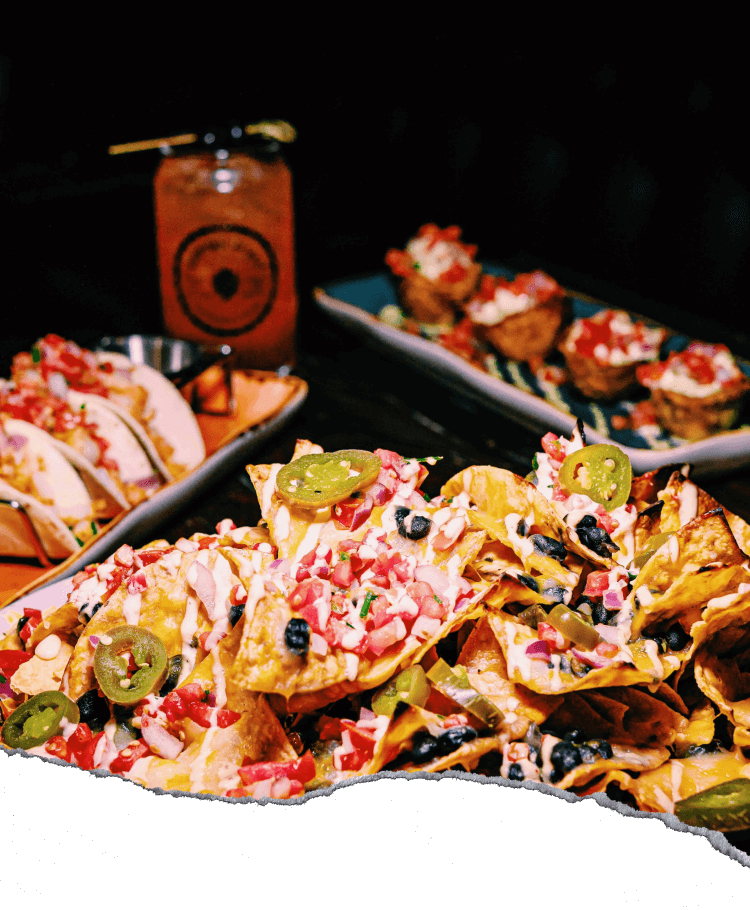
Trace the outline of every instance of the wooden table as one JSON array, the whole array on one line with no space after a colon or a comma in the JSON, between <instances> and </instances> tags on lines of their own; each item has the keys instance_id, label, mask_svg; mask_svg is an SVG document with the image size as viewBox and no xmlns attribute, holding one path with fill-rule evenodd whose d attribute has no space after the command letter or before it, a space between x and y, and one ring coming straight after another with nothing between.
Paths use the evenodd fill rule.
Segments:
<instances>
[{"instance_id":1,"label":"wooden table","mask_svg":"<svg viewBox=\"0 0 750 910\"><path fill-rule=\"evenodd\" d=\"M299 806L243 806L169 795L158 797L117 779L96 780L77 770L50 766L41 778L35 763L0 755L0 798L14 806L8 850L16 858L34 843L60 851L60 838L79 844L72 852L101 851L114 858L118 839L149 865L160 867L160 856L176 856L180 865L215 863L220 876L253 900L256 879L269 862L281 863L292 878L275 882L279 897L346 899L334 882L337 867L361 863L362 885L380 890L389 902L395 894L391 876L404 871L430 902L441 899L444 884L463 884L465 898L474 893L478 880L489 880L499 901L515 879L528 900L573 898L579 893L606 900L606 893L624 893L633 899L690 893L689 870L711 871L722 895L747 880L748 869L713 850L705 838L668 830L661 819L625 818L591 800L566 802L564 796L531 788L517 789L440 776L433 780L381 781L347 787ZM291 424L253 457L257 463L288 462L297 438L311 439L328 449L383 447L408 456L442 455L424 488L432 494L451 476L471 464L490 464L526 475L540 437L443 389L408 367L386 361L319 317L307 315L297 371L311 386L308 401ZM219 520L230 517L238 524L257 524L261 512L246 472L241 471L166 521L160 535L171 540L214 529ZM704 484L721 503L750 520L750 471ZM61 795L64 807L55 826L39 815L41 805L54 805ZM328 871L322 875L311 862L316 856ZM143 850L135 833L147 830ZM202 848L184 852L197 838ZM652 881L648 869L662 877Z\"/></svg>"}]
</instances>

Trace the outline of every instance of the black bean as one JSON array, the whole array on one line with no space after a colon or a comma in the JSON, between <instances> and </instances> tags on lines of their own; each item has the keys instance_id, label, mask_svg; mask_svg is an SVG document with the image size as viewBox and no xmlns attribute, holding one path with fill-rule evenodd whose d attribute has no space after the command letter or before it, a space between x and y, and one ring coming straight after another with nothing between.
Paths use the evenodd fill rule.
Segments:
<instances>
[{"instance_id":1,"label":"black bean","mask_svg":"<svg viewBox=\"0 0 750 910\"><path fill-rule=\"evenodd\" d=\"M686 756L689 757L710 754L718 750L718 742L715 740L710 743L698 745L694 744L689 746L686 752Z\"/></svg>"},{"instance_id":2,"label":"black bean","mask_svg":"<svg viewBox=\"0 0 750 910\"><path fill-rule=\"evenodd\" d=\"M563 739L566 741L574 743L581 743L584 738L584 734L579 728L575 728L565 733Z\"/></svg>"},{"instance_id":3,"label":"black bean","mask_svg":"<svg viewBox=\"0 0 750 910\"><path fill-rule=\"evenodd\" d=\"M522 768L519 763L514 763L509 766L507 780L521 781L525 780L525 776Z\"/></svg>"},{"instance_id":4,"label":"black bean","mask_svg":"<svg viewBox=\"0 0 750 910\"><path fill-rule=\"evenodd\" d=\"M578 744L578 749L581 757L582 763L591 764L595 762L599 757L598 752L586 743Z\"/></svg>"},{"instance_id":5,"label":"black bean","mask_svg":"<svg viewBox=\"0 0 750 910\"><path fill-rule=\"evenodd\" d=\"M414 763L419 764L425 763L435 757L438 753L438 739L425 731L417 731L412 738L411 758Z\"/></svg>"},{"instance_id":6,"label":"black bean","mask_svg":"<svg viewBox=\"0 0 750 910\"><path fill-rule=\"evenodd\" d=\"M576 531L580 532L583 529L589 529L597 527L597 519L595 515L589 514L585 514L575 526Z\"/></svg>"},{"instance_id":7,"label":"black bean","mask_svg":"<svg viewBox=\"0 0 750 910\"><path fill-rule=\"evenodd\" d=\"M20 634L25 625L29 622L30 617L23 615L18 621L16 628L16 632L20 637Z\"/></svg>"},{"instance_id":8,"label":"black bean","mask_svg":"<svg viewBox=\"0 0 750 910\"><path fill-rule=\"evenodd\" d=\"M550 557L562 562L567 558L567 550L562 543L553 538L538 534L530 536L534 545L534 549L539 553Z\"/></svg>"},{"instance_id":9,"label":"black bean","mask_svg":"<svg viewBox=\"0 0 750 910\"><path fill-rule=\"evenodd\" d=\"M733 749L733 728L725 715L721 714L716 719L714 724L715 730L715 735L719 744L727 750Z\"/></svg>"},{"instance_id":10,"label":"black bean","mask_svg":"<svg viewBox=\"0 0 750 910\"><path fill-rule=\"evenodd\" d=\"M182 670L183 658L181 654L172 656L169 662L167 676L159 692L159 697L164 697L176 687Z\"/></svg>"},{"instance_id":11,"label":"black bean","mask_svg":"<svg viewBox=\"0 0 750 910\"><path fill-rule=\"evenodd\" d=\"M566 741L562 741L555 744L551 752L550 758L554 771L551 777L552 782L556 782L560 780L582 762L582 758L578 747L573 744Z\"/></svg>"},{"instance_id":12,"label":"black bean","mask_svg":"<svg viewBox=\"0 0 750 910\"><path fill-rule=\"evenodd\" d=\"M614 552L620 549L618 545L614 544L607 532L603 528L596 527L592 528L584 528L578 531L579 538L582 544L598 555L604 557L608 557Z\"/></svg>"},{"instance_id":13,"label":"black bean","mask_svg":"<svg viewBox=\"0 0 750 910\"><path fill-rule=\"evenodd\" d=\"M542 594L551 601L555 603L565 603L565 598L568 591L566 588L556 584L547 582L543 585Z\"/></svg>"},{"instance_id":14,"label":"black bean","mask_svg":"<svg viewBox=\"0 0 750 910\"><path fill-rule=\"evenodd\" d=\"M602 603L596 603L592 605L592 611L591 613L594 624L607 624L610 617L610 611L606 609Z\"/></svg>"},{"instance_id":15,"label":"black bean","mask_svg":"<svg viewBox=\"0 0 750 910\"><path fill-rule=\"evenodd\" d=\"M285 630L285 642L287 647L291 652L300 656L305 656L309 648L310 636L310 627L306 620L299 618L291 618L288 623Z\"/></svg>"},{"instance_id":16,"label":"black bean","mask_svg":"<svg viewBox=\"0 0 750 910\"><path fill-rule=\"evenodd\" d=\"M229 615L229 620L232 627L234 627L237 623L244 613L245 608L245 604L243 602L242 604L234 605L230 608Z\"/></svg>"},{"instance_id":17,"label":"black bean","mask_svg":"<svg viewBox=\"0 0 750 910\"><path fill-rule=\"evenodd\" d=\"M684 649L690 641L690 636L685 632L681 626L677 623L670 628L666 633L665 638L666 642L671 650L675 651L679 651Z\"/></svg>"},{"instance_id":18,"label":"black bean","mask_svg":"<svg viewBox=\"0 0 750 910\"><path fill-rule=\"evenodd\" d=\"M522 574L516 576L518 581L533 591L537 593L539 592L539 586L536 580L530 576Z\"/></svg>"},{"instance_id":19,"label":"black bean","mask_svg":"<svg viewBox=\"0 0 750 910\"><path fill-rule=\"evenodd\" d=\"M516 532L520 537L525 537L528 531L528 529L525 520L521 519L517 526Z\"/></svg>"},{"instance_id":20,"label":"black bean","mask_svg":"<svg viewBox=\"0 0 750 910\"><path fill-rule=\"evenodd\" d=\"M408 517L412 510L402 506L395 509L394 514L400 536L412 540L418 540L422 539L428 535L432 525L432 521L424 516L414 515L409 522Z\"/></svg>"},{"instance_id":21,"label":"black bean","mask_svg":"<svg viewBox=\"0 0 750 910\"><path fill-rule=\"evenodd\" d=\"M591 748L596 750L601 757L605 759L611 759L613 756L613 751L611 745L605 740L591 740L588 744Z\"/></svg>"},{"instance_id":22,"label":"black bean","mask_svg":"<svg viewBox=\"0 0 750 910\"><path fill-rule=\"evenodd\" d=\"M465 726L457 726L450 728L440 735L437 740L437 754L441 756L448 756L466 742L472 741L477 738L477 732L473 727Z\"/></svg>"},{"instance_id":23,"label":"black bean","mask_svg":"<svg viewBox=\"0 0 750 910\"><path fill-rule=\"evenodd\" d=\"M109 704L105 698L100 695L97 689L91 689L82 695L76 702L79 711L81 723L86 723L92 732L99 733L110 718L110 709Z\"/></svg>"}]
</instances>

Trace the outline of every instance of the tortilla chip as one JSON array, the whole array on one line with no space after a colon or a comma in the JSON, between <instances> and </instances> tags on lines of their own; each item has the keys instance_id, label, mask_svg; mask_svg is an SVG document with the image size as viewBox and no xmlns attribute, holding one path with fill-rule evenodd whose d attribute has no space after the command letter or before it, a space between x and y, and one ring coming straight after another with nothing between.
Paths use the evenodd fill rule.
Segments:
<instances>
[{"instance_id":1,"label":"tortilla chip","mask_svg":"<svg viewBox=\"0 0 750 910\"><path fill-rule=\"evenodd\" d=\"M71 603L66 603L44 615L42 621L32 632L26 644L26 650L33 653L39 643L51 634L55 634L65 641L81 624L77 607Z\"/></svg>"},{"instance_id":2,"label":"tortilla chip","mask_svg":"<svg viewBox=\"0 0 750 910\"><path fill-rule=\"evenodd\" d=\"M547 726L564 732L570 729L579 729L587 739L605 739L613 744L640 746L668 746L675 742L688 728L688 720L641 688L617 686L571 693L566 695L562 703L548 719Z\"/></svg>"},{"instance_id":3,"label":"tortilla chip","mask_svg":"<svg viewBox=\"0 0 750 910\"><path fill-rule=\"evenodd\" d=\"M744 591L709 602L702 621L694 627L694 667L695 681L701 690L736 727L746 731L750 730L750 587L743 585Z\"/></svg>"},{"instance_id":4,"label":"tortilla chip","mask_svg":"<svg viewBox=\"0 0 750 910\"><path fill-rule=\"evenodd\" d=\"M646 747L623 746L616 744L612 744L612 758L601 758L590 764L583 763L577 766L561 779L555 786L561 789L571 789L585 786L600 775L614 770L625 771L644 772L661 767L669 757L669 751L661 746Z\"/></svg>"},{"instance_id":5,"label":"tortilla chip","mask_svg":"<svg viewBox=\"0 0 750 910\"><path fill-rule=\"evenodd\" d=\"M465 667L470 683L504 713L506 726L513 725L512 715L517 715L528 723L542 723L556 708L560 702L560 697L539 695L526 688L511 681L508 676L506 660L487 619L483 618L476 623L459 656L458 663ZM518 734L513 739L525 736L526 729L519 729Z\"/></svg>"},{"instance_id":6,"label":"tortilla chip","mask_svg":"<svg viewBox=\"0 0 750 910\"><path fill-rule=\"evenodd\" d=\"M741 564L746 558L738 547L722 511L707 513L692 520L678 530L656 552L643 567L632 585L632 591L626 602L632 608L631 638L637 637L643 629L670 618L679 619L686 632L698 620L707 601L736 586L742 573Z\"/></svg>"},{"instance_id":7,"label":"tortilla chip","mask_svg":"<svg viewBox=\"0 0 750 910\"><path fill-rule=\"evenodd\" d=\"M665 504L662 519L662 531L674 531L694 518L707 512L722 508L719 502L679 472L674 472L665 488L658 495ZM741 518L725 509L723 509L725 517L740 549L746 554L750 554L750 525Z\"/></svg>"},{"instance_id":8,"label":"tortilla chip","mask_svg":"<svg viewBox=\"0 0 750 910\"><path fill-rule=\"evenodd\" d=\"M199 551L183 554L178 570L174 573L160 560L143 568L149 586L141 595L137 625L154 633L164 644L169 658L182 652L183 646L181 627L187 610L189 589L186 575ZM104 606L99 609L83 631L76 645L65 680L66 693L74 700L96 685L93 669L94 648L89 641L92 635L98 637L119 626L129 624L124 611L128 597L127 585L121 585ZM195 605L199 611L204 608Z\"/></svg>"},{"instance_id":9,"label":"tortilla chip","mask_svg":"<svg viewBox=\"0 0 750 910\"><path fill-rule=\"evenodd\" d=\"M610 685L624 686L655 682L666 675L665 665L658 660L653 664L648 660L640 667L618 662L602 668L590 668L584 675L576 676L566 664L565 655L553 655L549 661L526 656L526 649L529 644L538 641L537 631L524 624L515 622L512 617L502 614L490 614L489 622L506 659L508 675L511 680L528 688L537 693L547 695L557 695L584 689L599 688Z\"/></svg>"},{"instance_id":10,"label":"tortilla chip","mask_svg":"<svg viewBox=\"0 0 750 910\"><path fill-rule=\"evenodd\" d=\"M15 692L33 696L45 691L59 690L64 672L73 653L73 646L63 641L56 657L50 660L44 660L35 655L19 667L12 676L10 681L11 687Z\"/></svg>"}]
</instances>

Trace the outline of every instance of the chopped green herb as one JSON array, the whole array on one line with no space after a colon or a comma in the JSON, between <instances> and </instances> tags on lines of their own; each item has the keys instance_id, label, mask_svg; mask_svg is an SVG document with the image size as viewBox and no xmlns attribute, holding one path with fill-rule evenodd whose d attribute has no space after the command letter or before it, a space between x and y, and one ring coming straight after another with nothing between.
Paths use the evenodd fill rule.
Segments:
<instances>
[{"instance_id":1,"label":"chopped green herb","mask_svg":"<svg viewBox=\"0 0 750 910\"><path fill-rule=\"evenodd\" d=\"M355 491L355 492L351 494L350 498L355 499L363 498L362 497L363 494L359 491Z\"/></svg>"},{"instance_id":2,"label":"chopped green herb","mask_svg":"<svg viewBox=\"0 0 750 910\"><path fill-rule=\"evenodd\" d=\"M428 456L428 457L409 459L421 464L424 463L434 464L438 461L443 459L443 456Z\"/></svg>"},{"instance_id":3,"label":"chopped green herb","mask_svg":"<svg viewBox=\"0 0 750 910\"><path fill-rule=\"evenodd\" d=\"M355 628L353 627L348 621L344 624L351 629Z\"/></svg>"},{"instance_id":4,"label":"chopped green herb","mask_svg":"<svg viewBox=\"0 0 750 910\"><path fill-rule=\"evenodd\" d=\"M33 363L39 363L41 360L41 353L37 345L34 345L31 350L32 358Z\"/></svg>"},{"instance_id":5,"label":"chopped green herb","mask_svg":"<svg viewBox=\"0 0 750 910\"><path fill-rule=\"evenodd\" d=\"M95 521L91 521L90 524L91 530L93 535L97 535L99 530L97 525Z\"/></svg>"},{"instance_id":6,"label":"chopped green herb","mask_svg":"<svg viewBox=\"0 0 750 910\"><path fill-rule=\"evenodd\" d=\"M423 493L421 493L422 496L424 500L428 503L432 501L432 497L427 494Z\"/></svg>"},{"instance_id":7,"label":"chopped green herb","mask_svg":"<svg viewBox=\"0 0 750 910\"><path fill-rule=\"evenodd\" d=\"M74 534L74 539L75 539L79 546L83 547L84 546L84 542L76 536Z\"/></svg>"},{"instance_id":8,"label":"chopped green herb","mask_svg":"<svg viewBox=\"0 0 750 910\"><path fill-rule=\"evenodd\" d=\"M360 612L360 618L365 619L369 612L372 602L376 599L376 595L371 591L367 593L367 594Z\"/></svg>"},{"instance_id":9,"label":"chopped green herb","mask_svg":"<svg viewBox=\"0 0 750 910\"><path fill-rule=\"evenodd\" d=\"M538 458L538 454L536 453L535 453L532 460L532 466L533 470L537 470L539 466Z\"/></svg>"},{"instance_id":10,"label":"chopped green herb","mask_svg":"<svg viewBox=\"0 0 750 910\"><path fill-rule=\"evenodd\" d=\"M343 562L350 561L350 557L348 553L344 552L342 552L339 556L339 561Z\"/></svg>"},{"instance_id":11,"label":"chopped green herb","mask_svg":"<svg viewBox=\"0 0 750 910\"><path fill-rule=\"evenodd\" d=\"M5 676L3 676L0 672L0 685L7 683L7 680Z\"/></svg>"}]
</instances>

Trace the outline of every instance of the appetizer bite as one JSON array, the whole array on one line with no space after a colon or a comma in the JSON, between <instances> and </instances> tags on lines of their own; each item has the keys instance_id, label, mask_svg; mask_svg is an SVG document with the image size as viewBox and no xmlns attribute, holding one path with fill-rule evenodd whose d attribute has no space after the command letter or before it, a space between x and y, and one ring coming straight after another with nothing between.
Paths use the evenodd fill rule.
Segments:
<instances>
[{"instance_id":1,"label":"appetizer bite","mask_svg":"<svg viewBox=\"0 0 750 910\"><path fill-rule=\"evenodd\" d=\"M737 421L750 388L750 379L740 368L730 352L724 345L693 342L682 352L672 352L666 360L638 368L637 375L638 381L651 391L650 402L660 425L673 435L691 441L700 440L720 431L730 429Z\"/></svg>"},{"instance_id":2,"label":"appetizer bite","mask_svg":"<svg viewBox=\"0 0 750 910\"><path fill-rule=\"evenodd\" d=\"M435 324L452 324L457 312L475 290L481 269L475 258L477 247L460 241L461 229L455 226L442 229L433 224L426 224L420 228L416 236L410 240L404 251L393 249L388 251L385 261L395 275L401 279L400 292L403 306L407 313L420 322Z\"/></svg>"},{"instance_id":3,"label":"appetizer bite","mask_svg":"<svg viewBox=\"0 0 750 910\"><path fill-rule=\"evenodd\" d=\"M540 270L531 273L519 274L512 280L484 274L478 291L468 305L466 311L479 337L486 340L508 359L529 361L543 359L551 352L569 309L565 290L553 279Z\"/></svg>"},{"instance_id":4,"label":"appetizer bite","mask_svg":"<svg viewBox=\"0 0 750 910\"><path fill-rule=\"evenodd\" d=\"M221 521L214 534L117 550L108 560L78 573L68 602L47 611L4 612L9 629L0 640L0 745L57 758L86 769L104 769L149 787L234 798L287 799L384 770L440 772L454 767L500 779L541 782L582 795L603 792L646 811L674 813L684 821L726 831L750 827L750 700L745 679L750 661L750 529L679 472L656 472L633 479L628 459L613 446L587 446L579 427L570 441L546 435L531 480L492 466L472 466L449 480L433 499L422 490L432 458L406 458L389 450L324 452L309 441L299 441L291 463L249 466L264 520L256 529Z\"/></svg>"},{"instance_id":5,"label":"appetizer bite","mask_svg":"<svg viewBox=\"0 0 750 910\"><path fill-rule=\"evenodd\" d=\"M666 329L650 327L641 321L633 321L628 312L608 309L600 311L591 317L575 319L557 346L565 359L572 382L580 392L589 398L607 400L623 397L637 386L636 371L639 366L658 359L660 348L666 337Z\"/></svg>"}]
</instances>

